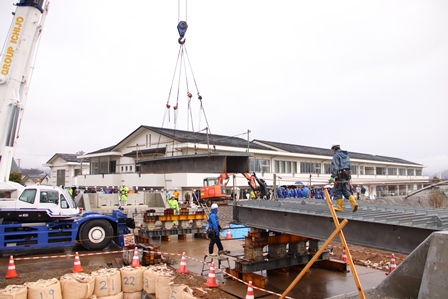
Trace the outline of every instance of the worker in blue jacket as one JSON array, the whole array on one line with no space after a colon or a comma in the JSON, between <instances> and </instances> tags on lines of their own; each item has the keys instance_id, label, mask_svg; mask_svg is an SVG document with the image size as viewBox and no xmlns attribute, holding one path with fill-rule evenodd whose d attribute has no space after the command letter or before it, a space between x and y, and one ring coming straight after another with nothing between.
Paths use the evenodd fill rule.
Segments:
<instances>
[{"instance_id":1,"label":"worker in blue jacket","mask_svg":"<svg viewBox=\"0 0 448 299\"><path fill-rule=\"evenodd\" d=\"M211 205L211 211L209 216L208 221L209 228L212 228L214 234L209 235L210 240L209 247L209 255L213 255L214 245L216 244L218 248L218 254L220 255L225 253L227 251L224 251L223 246L220 239L220 233L221 227L219 223L218 214L218 205L215 203Z\"/></svg>"},{"instance_id":2,"label":"worker in blue jacket","mask_svg":"<svg viewBox=\"0 0 448 299\"><path fill-rule=\"evenodd\" d=\"M345 151L341 150L340 145L335 142L330 149L335 153L332 160L332 173L330 178L329 183L334 183L333 191L333 195L336 200L337 206L334 210L338 212L343 212L343 197L347 198L352 206L352 212L356 212L358 208L358 205L350 190L351 170L349 154Z\"/></svg>"}]
</instances>

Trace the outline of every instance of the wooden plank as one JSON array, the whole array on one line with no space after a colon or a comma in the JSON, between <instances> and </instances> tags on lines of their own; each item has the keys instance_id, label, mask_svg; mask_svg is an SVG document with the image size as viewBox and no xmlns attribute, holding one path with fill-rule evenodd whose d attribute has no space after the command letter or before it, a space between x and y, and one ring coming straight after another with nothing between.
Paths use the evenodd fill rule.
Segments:
<instances>
[{"instance_id":1,"label":"wooden plank","mask_svg":"<svg viewBox=\"0 0 448 299\"><path fill-rule=\"evenodd\" d=\"M242 273L242 280L246 282L252 281L252 284L257 287L261 288L265 288L266 286L266 277L255 273Z\"/></svg>"}]
</instances>

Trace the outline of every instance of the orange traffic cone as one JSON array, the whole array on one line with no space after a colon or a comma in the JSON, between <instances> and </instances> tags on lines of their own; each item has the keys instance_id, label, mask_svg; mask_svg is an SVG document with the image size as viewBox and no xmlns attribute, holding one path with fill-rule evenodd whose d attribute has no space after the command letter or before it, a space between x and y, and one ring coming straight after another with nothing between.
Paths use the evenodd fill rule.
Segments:
<instances>
[{"instance_id":1,"label":"orange traffic cone","mask_svg":"<svg viewBox=\"0 0 448 299\"><path fill-rule=\"evenodd\" d=\"M18 277L18 275L15 268L13 256L10 256L8 267L7 274L6 272L5 278L9 279L10 278L14 278Z\"/></svg>"},{"instance_id":2,"label":"orange traffic cone","mask_svg":"<svg viewBox=\"0 0 448 299\"><path fill-rule=\"evenodd\" d=\"M389 267L389 271L385 274L388 275L394 270L395 270L396 266L396 263L394 254L392 254L391 257L390 265Z\"/></svg>"},{"instance_id":3,"label":"orange traffic cone","mask_svg":"<svg viewBox=\"0 0 448 299\"><path fill-rule=\"evenodd\" d=\"M345 263L349 262L347 260L346 252L345 254L345 249L343 249L342 254L342 261Z\"/></svg>"},{"instance_id":4,"label":"orange traffic cone","mask_svg":"<svg viewBox=\"0 0 448 299\"><path fill-rule=\"evenodd\" d=\"M254 292L253 288L252 281L249 281L248 287L245 299L252 299L256 298L254 296Z\"/></svg>"},{"instance_id":5,"label":"orange traffic cone","mask_svg":"<svg viewBox=\"0 0 448 299\"><path fill-rule=\"evenodd\" d=\"M227 229L225 239L232 239L232 234L230 233L230 229Z\"/></svg>"},{"instance_id":6,"label":"orange traffic cone","mask_svg":"<svg viewBox=\"0 0 448 299\"><path fill-rule=\"evenodd\" d=\"M134 249L133 261L132 259L131 267L140 267L141 265L139 261L139 258L138 249L136 246Z\"/></svg>"},{"instance_id":7,"label":"orange traffic cone","mask_svg":"<svg viewBox=\"0 0 448 299\"><path fill-rule=\"evenodd\" d=\"M74 273L78 273L83 272L83 270L81 266L80 260L78 252L75 253L74 265L72 269L73 274Z\"/></svg>"},{"instance_id":8,"label":"orange traffic cone","mask_svg":"<svg viewBox=\"0 0 448 299\"><path fill-rule=\"evenodd\" d=\"M214 267L214 263L211 263L210 269L207 280L204 284L206 286L210 288L218 287L219 286L216 281L216 279Z\"/></svg>"},{"instance_id":9,"label":"orange traffic cone","mask_svg":"<svg viewBox=\"0 0 448 299\"><path fill-rule=\"evenodd\" d=\"M185 252L183 252L181 260L179 269L176 270L177 273L186 274L190 272L188 270L187 272L186 265L186 259Z\"/></svg>"}]
</instances>

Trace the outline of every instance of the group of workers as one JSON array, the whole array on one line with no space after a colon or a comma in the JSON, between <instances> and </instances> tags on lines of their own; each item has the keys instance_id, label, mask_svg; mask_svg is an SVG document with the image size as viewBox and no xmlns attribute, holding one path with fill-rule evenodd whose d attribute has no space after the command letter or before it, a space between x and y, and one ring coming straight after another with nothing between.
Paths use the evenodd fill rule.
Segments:
<instances>
[{"instance_id":1,"label":"group of workers","mask_svg":"<svg viewBox=\"0 0 448 299\"><path fill-rule=\"evenodd\" d=\"M278 199L287 198L308 198L310 194L310 190L309 189L306 185L302 187L296 186L279 186L276 191Z\"/></svg>"}]
</instances>

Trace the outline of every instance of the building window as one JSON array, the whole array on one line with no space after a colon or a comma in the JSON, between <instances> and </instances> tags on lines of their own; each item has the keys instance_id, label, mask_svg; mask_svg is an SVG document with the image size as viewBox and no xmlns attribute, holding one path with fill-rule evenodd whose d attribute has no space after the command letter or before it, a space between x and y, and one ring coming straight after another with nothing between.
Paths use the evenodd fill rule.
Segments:
<instances>
[{"instance_id":1,"label":"building window","mask_svg":"<svg viewBox=\"0 0 448 299\"><path fill-rule=\"evenodd\" d=\"M146 134L146 147L151 147L151 134Z\"/></svg>"},{"instance_id":2,"label":"building window","mask_svg":"<svg viewBox=\"0 0 448 299\"><path fill-rule=\"evenodd\" d=\"M82 170L80 169L76 169L75 168L74 173L75 176L82 175Z\"/></svg>"},{"instance_id":3,"label":"building window","mask_svg":"<svg viewBox=\"0 0 448 299\"><path fill-rule=\"evenodd\" d=\"M116 161L110 161L109 164L109 170L111 174L115 174L116 172L116 168L117 164Z\"/></svg>"},{"instance_id":4,"label":"building window","mask_svg":"<svg viewBox=\"0 0 448 299\"><path fill-rule=\"evenodd\" d=\"M276 159L275 164L275 172L278 173L297 173L297 163L292 161L277 161Z\"/></svg>"},{"instance_id":5,"label":"building window","mask_svg":"<svg viewBox=\"0 0 448 299\"><path fill-rule=\"evenodd\" d=\"M328 163L324 163L324 173L327 174L331 174L332 172L332 165Z\"/></svg>"},{"instance_id":6,"label":"building window","mask_svg":"<svg viewBox=\"0 0 448 299\"><path fill-rule=\"evenodd\" d=\"M410 176L414 176L414 169L407 169L407 175Z\"/></svg>"},{"instance_id":7,"label":"building window","mask_svg":"<svg viewBox=\"0 0 448 299\"><path fill-rule=\"evenodd\" d=\"M397 175L397 168L388 168L387 171L388 175Z\"/></svg>"},{"instance_id":8,"label":"building window","mask_svg":"<svg viewBox=\"0 0 448 299\"><path fill-rule=\"evenodd\" d=\"M376 167L376 174L379 175L386 175L386 168L384 167Z\"/></svg>"},{"instance_id":9,"label":"building window","mask_svg":"<svg viewBox=\"0 0 448 299\"><path fill-rule=\"evenodd\" d=\"M416 169L416 176L422 176L422 169Z\"/></svg>"},{"instance_id":10,"label":"building window","mask_svg":"<svg viewBox=\"0 0 448 299\"><path fill-rule=\"evenodd\" d=\"M358 173L358 166L351 166L351 168L352 174L357 175Z\"/></svg>"},{"instance_id":11,"label":"building window","mask_svg":"<svg viewBox=\"0 0 448 299\"><path fill-rule=\"evenodd\" d=\"M359 166L359 173L360 175L364 175L365 173L364 166Z\"/></svg>"},{"instance_id":12,"label":"building window","mask_svg":"<svg viewBox=\"0 0 448 299\"><path fill-rule=\"evenodd\" d=\"M107 174L108 172L108 162L106 161L100 161L99 164L99 173L102 174Z\"/></svg>"},{"instance_id":13,"label":"building window","mask_svg":"<svg viewBox=\"0 0 448 299\"><path fill-rule=\"evenodd\" d=\"M406 169L402 168L399 168L399 176L406 176Z\"/></svg>"},{"instance_id":14,"label":"building window","mask_svg":"<svg viewBox=\"0 0 448 299\"><path fill-rule=\"evenodd\" d=\"M365 174L368 175L375 175L375 168L373 167L365 167Z\"/></svg>"},{"instance_id":15,"label":"building window","mask_svg":"<svg viewBox=\"0 0 448 299\"><path fill-rule=\"evenodd\" d=\"M91 164L91 172L89 173L94 174L99 174L99 162L95 161L91 161L90 166Z\"/></svg>"},{"instance_id":16,"label":"building window","mask_svg":"<svg viewBox=\"0 0 448 299\"><path fill-rule=\"evenodd\" d=\"M300 173L307 173L320 174L321 172L321 163L304 162L300 162Z\"/></svg>"},{"instance_id":17,"label":"building window","mask_svg":"<svg viewBox=\"0 0 448 299\"><path fill-rule=\"evenodd\" d=\"M270 161L265 159L251 159L250 162L250 172L266 173L270 173Z\"/></svg>"}]
</instances>

